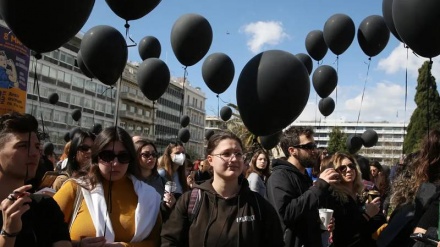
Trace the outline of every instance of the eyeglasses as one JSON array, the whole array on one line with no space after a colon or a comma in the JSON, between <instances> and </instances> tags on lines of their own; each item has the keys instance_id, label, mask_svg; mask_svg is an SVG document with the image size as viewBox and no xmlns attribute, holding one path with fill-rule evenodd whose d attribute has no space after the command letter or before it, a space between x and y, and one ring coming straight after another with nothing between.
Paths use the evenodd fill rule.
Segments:
<instances>
[{"instance_id":1,"label":"eyeglasses","mask_svg":"<svg viewBox=\"0 0 440 247\"><path fill-rule=\"evenodd\" d=\"M217 154L213 154L211 155L216 156L223 160L225 162L231 161L233 156L238 160L242 160L243 158L243 153L239 152L224 152L226 153Z\"/></svg>"},{"instance_id":2,"label":"eyeglasses","mask_svg":"<svg viewBox=\"0 0 440 247\"><path fill-rule=\"evenodd\" d=\"M144 153L139 154L142 156L142 157L147 159L151 157L156 158L158 157L158 154L154 152L150 153L146 152Z\"/></svg>"},{"instance_id":3,"label":"eyeglasses","mask_svg":"<svg viewBox=\"0 0 440 247\"><path fill-rule=\"evenodd\" d=\"M306 144L294 145L291 147L298 148L308 150L313 150L317 149L317 145L314 143L308 143Z\"/></svg>"},{"instance_id":4,"label":"eyeglasses","mask_svg":"<svg viewBox=\"0 0 440 247\"><path fill-rule=\"evenodd\" d=\"M348 163L350 164L344 165L339 166L336 170L341 173L345 173L347 170L347 168L350 168L352 170L356 170L356 165L352 163Z\"/></svg>"},{"instance_id":5,"label":"eyeglasses","mask_svg":"<svg viewBox=\"0 0 440 247\"><path fill-rule=\"evenodd\" d=\"M104 150L99 153L98 156L100 159L106 162L110 162L114 160L115 158L116 157L119 163L128 163L132 160L129 154L130 153L124 152L117 154L110 150Z\"/></svg>"},{"instance_id":6,"label":"eyeglasses","mask_svg":"<svg viewBox=\"0 0 440 247\"><path fill-rule=\"evenodd\" d=\"M87 145L80 145L79 147L78 145L78 150L83 152L87 152L87 151L91 150L91 147Z\"/></svg>"}]
</instances>

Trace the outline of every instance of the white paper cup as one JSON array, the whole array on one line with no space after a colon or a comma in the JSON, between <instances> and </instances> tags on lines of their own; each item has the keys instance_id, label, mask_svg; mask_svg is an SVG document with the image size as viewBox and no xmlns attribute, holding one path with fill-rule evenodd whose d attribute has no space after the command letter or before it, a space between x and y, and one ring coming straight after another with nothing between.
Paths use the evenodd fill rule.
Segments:
<instances>
[{"instance_id":1,"label":"white paper cup","mask_svg":"<svg viewBox=\"0 0 440 247\"><path fill-rule=\"evenodd\" d=\"M324 209L319 209L319 216L321 220L322 224L321 225L321 229L326 230L327 230L328 225L329 225L334 211L332 209L328 209L322 208Z\"/></svg>"}]
</instances>

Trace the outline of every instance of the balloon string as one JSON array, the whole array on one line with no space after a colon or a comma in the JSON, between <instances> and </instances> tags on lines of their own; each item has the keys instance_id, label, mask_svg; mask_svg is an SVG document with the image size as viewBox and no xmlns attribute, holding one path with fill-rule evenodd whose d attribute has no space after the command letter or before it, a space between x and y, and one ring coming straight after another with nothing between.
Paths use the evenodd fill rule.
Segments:
<instances>
[{"instance_id":1,"label":"balloon string","mask_svg":"<svg viewBox=\"0 0 440 247\"><path fill-rule=\"evenodd\" d=\"M180 117L184 116L183 115L183 107L184 103L185 87L187 71L187 66L185 66L184 69L183 83L182 88L181 107L180 105Z\"/></svg>"},{"instance_id":2,"label":"balloon string","mask_svg":"<svg viewBox=\"0 0 440 247\"><path fill-rule=\"evenodd\" d=\"M133 47L137 45L137 44L129 35L129 31L130 25L128 24L128 20L126 20L126 24L124 26L126 29L126 40L127 38L133 43L129 45L126 46L129 47Z\"/></svg>"},{"instance_id":3,"label":"balloon string","mask_svg":"<svg viewBox=\"0 0 440 247\"><path fill-rule=\"evenodd\" d=\"M37 61L35 63L35 67L34 72L35 70L34 77L34 89L33 87L34 92L33 93L37 92L37 98L39 105L40 109L43 109L42 107L41 98L39 87L39 82L37 72L36 74L38 58L36 56ZM39 137L43 140L45 140L48 135L47 133L46 135L45 128L43 115L43 111L41 110L40 115L41 122L42 126L42 130L43 132L41 137ZM37 113L36 115L38 115ZM33 112L33 109L32 110Z\"/></svg>"},{"instance_id":4,"label":"balloon string","mask_svg":"<svg viewBox=\"0 0 440 247\"><path fill-rule=\"evenodd\" d=\"M216 95L218 103L217 112L217 117L220 118L220 111L219 107L220 99L219 94Z\"/></svg>"},{"instance_id":5,"label":"balloon string","mask_svg":"<svg viewBox=\"0 0 440 247\"><path fill-rule=\"evenodd\" d=\"M153 101L152 114L153 112L152 121L153 135L155 135L155 101ZM150 134L149 132L148 134Z\"/></svg>"},{"instance_id":6,"label":"balloon string","mask_svg":"<svg viewBox=\"0 0 440 247\"><path fill-rule=\"evenodd\" d=\"M407 47L404 43L404 46L407 50L406 56L406 60L405 79L405 88L404 107L404 111L403 130L403 140L405 140L406 134L406 126L405 128L407 109L407 104L408 86L408 69L409 51L409 47ZM402 155L404 154L404 150L405 150L404 146L404 142L403 141L402 148Z\"/></svg>"},{"instance_id":7,"label":"balloon string","mask_svg":"<svg viewBox=\"0 0 440 247\"><path fill-rule=\"evenodd\" d=\"M317 93L315 93L315 119L314 117L315 121L315 127L316 125L317 117L318 105L318 101L317 100L318 96L317 98Z\"/></svg>"},{"instance_id":8,"label":"balloon string","mask_svg":"<svg viewBox=\"0 0 440 247\"><path fill-rule=\"evenodd\" d=\"M337 105L338 99L338 88L336 85L335 94L335 105ZM337 75L339 75L338 71L339 65L339 55L337 55L336 62L336 69Z\"/></svg>"},{"instance_id":9,"label":"balloon string","mask_svg":"<svg viewBox=\"0 0 440 247\"><path fill-rule=\"evenodd\" d=\"M430 130L430 93L432 85L431 74L432 64L433 62L431 57L429 61L428 72L427 70L428 76L428 89L427 106L427 134L429 134ZM429 151L429 146L428 149Z\"/></svg>"},{"instance_id":10,"label":"balloon string","mask_svg":"<svg viewBox=\"0 0 440 247\"><path fill-rule=\"evenodd\" d=\"M360 106L357 119L355 131L355 135L358 128L357 128L358 126L361 113L361 109L362 109L363 102L366 86L367 81L368 79L369 71L371 63L371 57L368 58L369 62L368 63L366 77L364 83L362 95L361 99Z\"/></svg>"}]
</instances>

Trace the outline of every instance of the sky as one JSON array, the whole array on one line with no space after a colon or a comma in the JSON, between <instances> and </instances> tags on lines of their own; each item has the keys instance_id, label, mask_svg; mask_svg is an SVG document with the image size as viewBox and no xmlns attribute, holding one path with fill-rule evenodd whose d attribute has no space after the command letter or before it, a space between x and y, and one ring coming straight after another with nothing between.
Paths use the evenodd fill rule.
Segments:
<instances>
[{"instance_id":1,"label":"sky","mask_svg":"<svg viewBox=\"0 0 440 247\"><path fill-rule=\"evenodd\" d=\"M358 0L354 1L340 0L211 0L163 0L158 6L142 18L130 21L129 37L138 43L144 36L154 36L160 41L162 49L160 57L169 67L172 77L183 77L184 69L175 56L171 47L170 36L173 25L178 18L185 14L194 13L201 15L208 20L213 30L213 40L207 55L196 64L187 68L187 78L192 87L200 87L206 96L206 115L218 115L218 109L230 102L236 104L236 86L240 73L247 62L259 53L270 50L283 50L293 54L306 53L305 40L308 33L313 30L323 30L325 22L334 14L346 14L354 21L356 32L363 19L371 15L382 15L382 0ZM415 107L414 99L418 70L426 59L415 55L394 37L391 33L389 42L383 51L372 59L368 70L368 59L359 46L356 36L348 49L340 56L337 64L335 55L329 49L321 64L333 66L338 72L338 87L330 96L336 101L335 111L325 119L316 108L319 98L311 85L309 100L303 112L295 121L332 121L336 120L355 121L366 122L386 121L391 122L408 122ZM220 102L215 95L203 81L201 70L204 59L210 54L220 52L227 54L234 61L235 71L234 79L228 90L220 95ZM91 28L98 25L107 25L115 27L125 36L125 20L114 14L104 0L97 0L90 16L81 31L85 33ZM129 48L129 61L142 63L137 46ZM440 60L434 57L433 62L432 73L435 78L440 78ZM312 75L318 64L314 60ZM365 85L364 99L361 104L364 85ZM405 93L407 87L407 102L405 105Z\"/></svg>"}]
</instances>

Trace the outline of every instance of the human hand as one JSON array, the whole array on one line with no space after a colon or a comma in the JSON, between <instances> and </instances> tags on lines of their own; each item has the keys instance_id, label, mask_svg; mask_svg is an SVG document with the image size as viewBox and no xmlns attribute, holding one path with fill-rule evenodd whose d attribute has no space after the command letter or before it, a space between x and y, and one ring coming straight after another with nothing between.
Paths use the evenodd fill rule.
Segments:
<instances>
[{"instance_id":1,"label":"human hand","mask_svg":"<svg viewBox=\"0 0 440 247\"><path fill-rule=\"evenodd\" d=\"M327 168L320 174L319 178L324 180L325 181L330 184L332 184L336 183L340 181L340 174L333 168Z\"/></svg>"},{"instance_id":2,"label":"human hand","mask_svg":"<svg viewBox=\"0 0 440 247\"><path fill-rule=\"evenodd\" d=\"M333 231L335 227L335 219L336 218L332 217L327 227L327 231L332 232L333 232Z\"/></svg>"},{"instance_id":3,"label":"human hand","mask_svg":"<svg viewBox=\"0 0 440 247\"><path fill-rule=\"evenodd\" d=\"M192 188L194 183L194 179L193 176L190 175L192 174L188 175L186 179L187 181L187 185L191 188Z\"/></svg>"},{"instance_id":4,"label":"human hand","mask_svg":"<svg viewBox=\"0 0 440 247\"><path fill-rule=\"evenodd\" d=\"M85 237L80 240L79 245L79 246L84 247L101 247L106 246L106 241L105 237L101 236L99 237Z\"/></svg>"},{"instance_id":5,"label":"human hand","mask_svg":"<svg viewBox=\"0 0 440 247\"><path fill-rule=\"evenodd\" d=\"M375 215L379 213L380 209L380 203L381 205L380 197L376 197L370 202L366 202L365 207L365 212L370 218L375 216Z\"/></svg>"},{"instance_id":6,"label":"human hand","mask_svg":"<svg viewBox=\"0 0 440 247\"><path fill-rule=\"evenodd\" d=\"M176 200L173 194L171 193L165 192L164 195L164 199L163 199L167 207L171 208L175 205L176 201Z\"/></svg>"},{"instance_id":7,"label":"human hand","mask_svg":"<svg viewBox=\"0 0 440 247\"><path fill-rule=\"evenodd\" d=\"M8 195L8 197L1 202L1 205L3 221L2 229L10 234L14 234L19 233L22 229L22 222L21 217L24 213L30 209L30 205L31 201L30 194L27 190L31 189L33 185L26 185L18 188Z\"/></svg>"}]
</instances>

